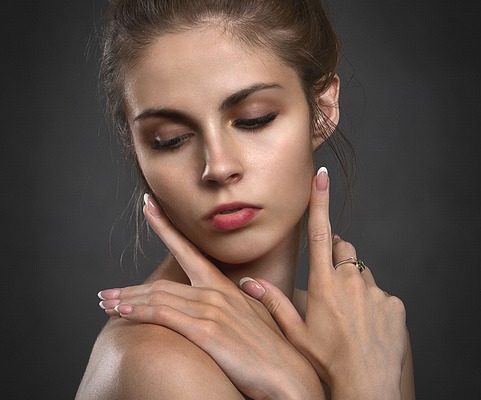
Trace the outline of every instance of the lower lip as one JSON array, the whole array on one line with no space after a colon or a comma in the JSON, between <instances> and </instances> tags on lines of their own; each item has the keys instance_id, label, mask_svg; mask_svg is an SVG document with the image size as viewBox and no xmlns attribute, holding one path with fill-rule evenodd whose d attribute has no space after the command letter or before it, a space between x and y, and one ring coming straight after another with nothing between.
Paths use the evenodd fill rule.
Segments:
<instances>
[{"instance_id":1,"label":"lower lip","mask_svg":"<svg viewBox=\"0 0 481 400\"><path fill-rule=\"evenodd\" d=\"M243 208L233 213L225 214L215 214L211 221L214 227L222 231L226 231L233 230L240 228L246 225L252 221L256 217L260 210L256 208Z\"/></svg>"}]
</instances>

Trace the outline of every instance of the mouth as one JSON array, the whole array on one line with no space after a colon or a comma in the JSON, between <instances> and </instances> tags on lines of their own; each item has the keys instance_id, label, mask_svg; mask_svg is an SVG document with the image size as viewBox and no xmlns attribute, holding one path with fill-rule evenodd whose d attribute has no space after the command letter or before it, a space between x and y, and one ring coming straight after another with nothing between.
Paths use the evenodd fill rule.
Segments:
<instances>
[{"instance_id":1,"label":"mouth","mask_svg":"<svg viewBox=\"0 0 481 400\"><path fill-rule=\"evenodd\" d=\"M238 229L245 226L253 220L258 215L261 210L261 208L255 205L244 203L236 202L234 203L224 204L214 208L207 216L208 221L219 231L228 231Z\"/></svg>"}]
</instances>

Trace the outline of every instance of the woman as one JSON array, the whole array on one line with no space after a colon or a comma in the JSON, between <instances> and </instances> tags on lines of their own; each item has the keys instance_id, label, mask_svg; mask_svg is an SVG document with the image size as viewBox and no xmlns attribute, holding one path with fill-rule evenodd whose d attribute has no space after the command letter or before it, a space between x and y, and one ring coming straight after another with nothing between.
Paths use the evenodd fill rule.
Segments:
<instances>
[{"instance_id":1,"label":"woman","mask_svg":"<svg viewBox=\"0 0 481 400\"><path fill-rule=\"evenodd\" d=\"M335 72L338 53L334 34L318 1L226 1L124 0L111 2L105 28L103 75L109 104L120 133L133 154L146 187L144 216L171 252L143 285L100 291L100 306L112 317L98 337L76 399L344 399L414 399L411 356L402 301L379 290L369 269L357 261L354 247L331 233L329 218L329 177L325 167L314 173L313 151L332 140L339 117L338 101L339 79ZM308 208L309 276L307 293L294 288L303 216Z\"/></svg>"}]
</instances>

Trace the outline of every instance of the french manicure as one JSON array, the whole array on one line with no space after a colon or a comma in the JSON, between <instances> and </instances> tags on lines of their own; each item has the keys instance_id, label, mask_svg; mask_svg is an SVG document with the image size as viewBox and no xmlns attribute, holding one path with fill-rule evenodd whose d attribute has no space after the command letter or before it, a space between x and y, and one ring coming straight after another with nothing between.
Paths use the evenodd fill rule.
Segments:
<instances>
[{"instance_id":1,"label":"french manicure","mask_svg":"<svg viewBox=\"0 0 481 400\"><path fill-rule=\"evenodd\" d=\"M150 194L146 193L144 195L144 203L147 207L148 211L154 216L160 216L160 213L157 205Z\"/></svg>"},{"instance_id":2,"label":"french manicure","mask_svg":"<svg viewBox=\"0 0 481 400\"><path fill-rule=\"evenodd\" d=\"M99 291L97 295L101 300L110 300L118 298L120 295L120 290L118 289L107 289L105 290Z\"/></svg>"},{"instance_id":3,"label":"french manicure","mask_svg":"<svg viewBox=\"0 0 481 400\"><path fill-rule=\"evenodd\" d=\"M263 296L265 292L265 288L260 285L257 281L249 277L245 277L241 279L240 278L239 285L240 287L249 294L255 298L259 299Z\"/></svg>"},{"instance_id":4,"label":"french manicure","mask_svg":"<svg viewBox=\"0 0 481 400\"><path fill-rule=\"evenodd\" d=\"M124 304L120 304L113 308L121 315L126 315L132 312L133 311L133 307L129 305Z\"/></svg>"},{"instance_id":5,"label":"french manicure","mask_svg":"<svg viewBox=\"0 0 481 400\"><path fill-rule=\"evenodd\" d=\"M328 186L328 171L326 167L320 167L316 175L316 188L320 191L326 191Z\"/></svg>"},{"instance_id":6,"label":"french manicure","mask_svg":"<svg viewBox=\"0 0 481 400\"><path fill-rule=\"evenodd\" d=\"M108 309L112 309L120 303L120 300L116 299L117 300L103 300L99 302L99 306L103 309L105 310Z\"/></svg>"}]
</instances>

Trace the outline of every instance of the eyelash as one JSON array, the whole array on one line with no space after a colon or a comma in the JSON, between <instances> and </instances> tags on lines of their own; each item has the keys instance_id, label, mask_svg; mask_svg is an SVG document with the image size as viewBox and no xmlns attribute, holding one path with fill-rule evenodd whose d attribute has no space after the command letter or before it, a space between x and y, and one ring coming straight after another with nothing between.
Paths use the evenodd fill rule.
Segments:
<instances>
[{"instance_id":1,"label":"eyelash","mask_svg":"<svg viewBox=\"0 0 481 400\"><path fill-rule=\"evenodd\" d=\"M255 131L267 125L271 122L276 118L278 114L273 112L257 118L249 119L238 119L233 122L233 126L240 129L251 131ZM156 138L152 146L153 150L169 151L173 151L181 147L182 145L192 134L189 133L170 139L164 141Z\"/></svg>"}]
</instances>

